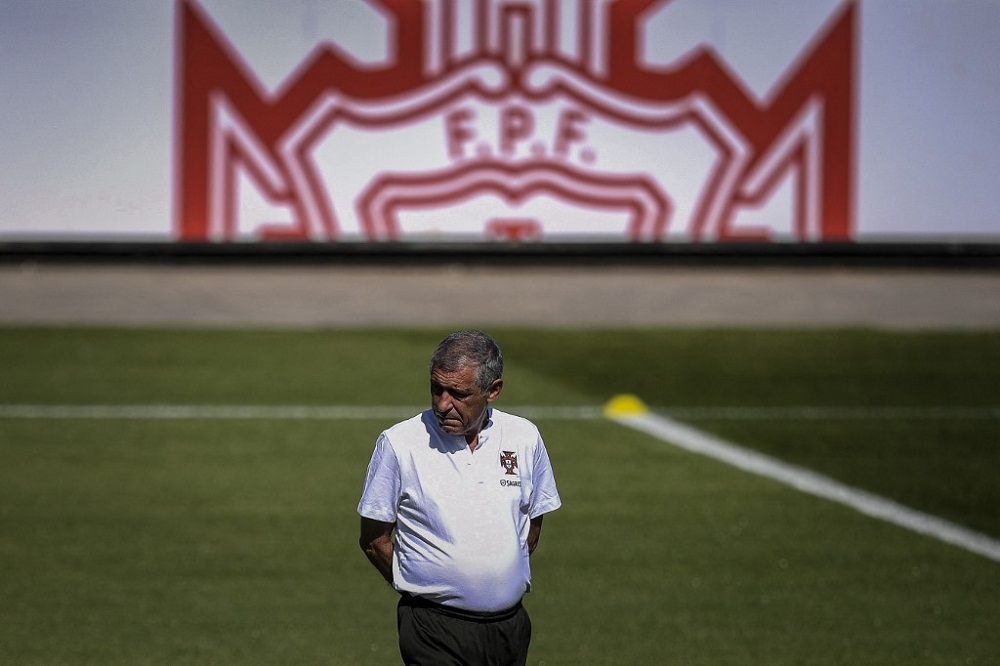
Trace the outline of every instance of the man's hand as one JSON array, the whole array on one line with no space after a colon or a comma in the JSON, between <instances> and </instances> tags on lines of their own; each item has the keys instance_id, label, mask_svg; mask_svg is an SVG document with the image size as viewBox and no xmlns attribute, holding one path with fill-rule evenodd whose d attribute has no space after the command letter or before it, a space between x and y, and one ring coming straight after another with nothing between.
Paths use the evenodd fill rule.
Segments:
<instances>
[{"instance_id":1,"label":"man's hand","mask_svg":"<svg viewBox=\"0 0 1000 666\"><path fill-rule=\"evenodd\" d=\"M395 527L395 523L387 523L363 517L361 523L359 545L371 563L387 581L392 585L392 562L393 550L392 533Z\"/></svg>"},{"instance_id":2,"label":"man's hand","mask_svg":"<svg viewBox=\"0 0 1000 666\"><path fill-rule=\"evenodd\" d=\"M527 543L529 554L530 556L535 550L539 542L543 518L543 514L530 520L529 531L527 539Z\"/></svg>"}]
</instances>

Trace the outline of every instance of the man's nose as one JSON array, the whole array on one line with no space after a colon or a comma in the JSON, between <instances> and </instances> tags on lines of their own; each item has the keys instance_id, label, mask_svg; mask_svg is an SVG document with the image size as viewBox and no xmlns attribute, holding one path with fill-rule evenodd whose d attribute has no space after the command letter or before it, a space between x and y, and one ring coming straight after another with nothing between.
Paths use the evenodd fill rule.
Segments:
<instances>
[{"instance_id":1,"label":"man's nose","mask_svg":"<svg viewBox=\"0 0 1000 666\"><path fill-rule=\"evenodd\" d=\"M452 405L452 400L447 391L442 391L441 393L433 396L435 409L440 413L444 413L450 410Z\"/></svg>"}]
</instances>

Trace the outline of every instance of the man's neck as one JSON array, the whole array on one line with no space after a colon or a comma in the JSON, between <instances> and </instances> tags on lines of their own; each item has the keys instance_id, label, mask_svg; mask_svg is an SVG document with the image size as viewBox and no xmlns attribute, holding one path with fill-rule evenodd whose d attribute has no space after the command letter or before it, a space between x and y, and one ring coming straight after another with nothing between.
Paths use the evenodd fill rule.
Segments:
<instances>
[{"instance_id":1,"label":"man's neck","mask_svg":"<svg viewBox=\"0 0 1000 666\"><path fill-rule=\"evenodd\" d=\"M488 421L489 417L489 408L484 413L477 428L473 431L466 433L465 436L466 441L470 449L470 452L474 452L478 446L479 442L479 435Z\"/></svg>"}]
</instances>

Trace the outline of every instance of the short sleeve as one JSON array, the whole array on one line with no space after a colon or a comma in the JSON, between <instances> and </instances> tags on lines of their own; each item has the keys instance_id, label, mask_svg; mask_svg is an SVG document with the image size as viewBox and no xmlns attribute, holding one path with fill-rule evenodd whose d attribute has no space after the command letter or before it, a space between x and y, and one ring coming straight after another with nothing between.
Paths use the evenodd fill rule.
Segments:
<instances>
[{"instance_id":1,"label":"short sleeve","mask_svg":"<svg viewBox=\"0 0 1000 666\"><path fill-rule=\"evenodd\" d=\"M532 491L529 510L529 517L534 518L540 515L556 510L561 506L561 502L547 450L539 435L535 450L532 468Z\"/></svg>"},{"instance_id":2,"label":"short sleeve","mask_svg":"<svg viewBox=\"0 0 1000 666\"><path fill-rule=\"evenodd\" d=\"M361 498L357 510L361 516L387 523L395 522L400 490L400 479L398 463L394 452L386 434L382 433L377 441L369 464Z\"/></svg>"}]
</instances>

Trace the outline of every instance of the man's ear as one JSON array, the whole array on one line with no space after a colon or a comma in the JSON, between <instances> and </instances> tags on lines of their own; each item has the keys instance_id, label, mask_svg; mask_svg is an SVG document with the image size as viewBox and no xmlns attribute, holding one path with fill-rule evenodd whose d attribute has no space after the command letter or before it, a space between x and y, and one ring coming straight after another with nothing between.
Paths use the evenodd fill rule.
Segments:
<instances>
[{"instance_id":1,"label":"man's ear","mask_svg":"<svg viewBox=\"0 0 1000 666\"><path fill-rule=\"evenodd\" d=\"M488 403L492 402L498 398L502 390L503 386L503 379L498 377L493 383L487 393L487 399Z\"/></svg>"}]
</instances>

